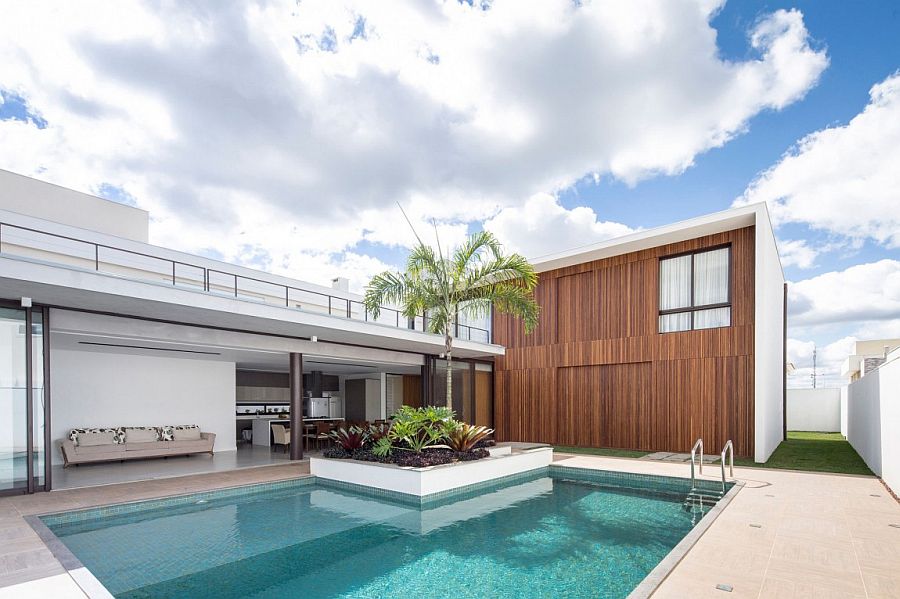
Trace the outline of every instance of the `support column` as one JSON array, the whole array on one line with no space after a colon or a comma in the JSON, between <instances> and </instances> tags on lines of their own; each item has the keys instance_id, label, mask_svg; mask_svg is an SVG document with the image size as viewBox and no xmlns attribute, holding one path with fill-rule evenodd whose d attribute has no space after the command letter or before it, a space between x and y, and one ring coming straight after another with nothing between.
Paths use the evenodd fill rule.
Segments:
<instances>
[{"instance_id":1,"label":"support column","mask_svg":"<svg viewBox=\"0 0 900 599\"><path fill-rule=\"evenodd\" d=\"M290 386L290 459L295 460L303 459L303 403L302 354L293 351L290 355L290 372L289 376Z\"/></svg>"}]
</instances>

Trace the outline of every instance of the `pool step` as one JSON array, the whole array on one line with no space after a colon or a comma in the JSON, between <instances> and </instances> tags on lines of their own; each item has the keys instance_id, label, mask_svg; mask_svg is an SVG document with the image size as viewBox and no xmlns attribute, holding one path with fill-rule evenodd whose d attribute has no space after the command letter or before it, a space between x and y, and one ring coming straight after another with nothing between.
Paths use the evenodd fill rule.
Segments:
<instances>
[{"instance_id":1,"label":"pool step","mask_svg":"<svg viewBox=\"0 0 900 599\"><path fill-rule=\"evenodd\" d=\"M684 510L692 513L701 515L707 511L724 496L723 492L707 490L693 489L686 496L682 504Z\"/></svg>"}]
</instances>

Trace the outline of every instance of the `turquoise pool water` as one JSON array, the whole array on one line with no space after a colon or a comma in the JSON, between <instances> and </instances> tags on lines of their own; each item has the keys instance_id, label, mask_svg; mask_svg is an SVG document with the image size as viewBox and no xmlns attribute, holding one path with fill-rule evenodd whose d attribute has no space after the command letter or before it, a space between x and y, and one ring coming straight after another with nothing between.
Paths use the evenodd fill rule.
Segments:
<instances>
[{"instance_id":1,"label":"turquoise pool water","mask_svg":"<svg viewBox=\"0 0 900 599\"><path fill-rule=\"evenodd\" d=\"M685 504L687 490L681 481L599 473L586 474L550 468L510 484L420 506L394 499L378 499L308 481L123 507L44 517L45 523L117 598L151 598L416 597L625 597L689 531L703 511Z\"/></svg>"}]
</instances>

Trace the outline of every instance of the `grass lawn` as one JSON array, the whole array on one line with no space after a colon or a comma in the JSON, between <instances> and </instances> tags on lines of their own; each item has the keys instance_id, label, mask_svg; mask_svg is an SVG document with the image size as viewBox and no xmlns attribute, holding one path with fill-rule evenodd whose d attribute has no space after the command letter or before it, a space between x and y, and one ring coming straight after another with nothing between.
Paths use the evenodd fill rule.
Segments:
<instances>
[{"instance_id":1,"label":"grass lawn","mask_svg":"<svg viewBox=\"0 0 900 599\"><path fill-rule=\"evenodd\" d=\"M757 464L747 458L735 458L735 465L770 468L839 473L861 475L874 475L845 438L839 433L797 432L790 431L786 439L777 448L765 464Z\"/></svg>"},{"instance_id":2,"label":"grass lawn","mask_svg":"<svg viewBox=\"0 0 900 599\"><path fill-rule=\"evenodd\" d=\"M617 457L640 458L652 452L623 449L607 448L575 447L569 446L554 446L554 451L563 453L582 454L603 456L612 457Z\"/></svg>"}]
</instances>

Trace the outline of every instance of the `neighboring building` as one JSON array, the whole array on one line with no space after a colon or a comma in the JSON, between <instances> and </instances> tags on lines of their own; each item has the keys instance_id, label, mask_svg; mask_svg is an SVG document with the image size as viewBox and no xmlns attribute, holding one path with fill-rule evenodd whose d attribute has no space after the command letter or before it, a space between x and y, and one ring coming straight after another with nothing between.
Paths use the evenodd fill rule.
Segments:
<instances>
[{"instance_id":1,"label":"neighboring building","mask_svg":"<svg viewBox=\"0 0 900 599\"><path fill-rule=\"evenodd\" d=\"M785 395L785 283L767 210L761 203L646 231L538 259L535 264L541 279L535 294L542 308L539 327L528 336L519 322L498 314L493 318L494 341L506 347L506 355L495 360L495 427L500 438L566 445L687 452L698 437L703 439L707 453L719 452L728 439L734 440L735 454L765 461L783 438Z\"/></svg>"},{"instance_id":2,"label":"neighboring building","mask_svg":"<svg viewBox=\"0 0 900 599\"><path fill-rule=\"evenodd\" d=\"M851 382L856 381L875 369L885 362L888 354L900 346L900 339L888 339L864 340L855 342L851 353L843 363L841 375Z\"/></svg>"},{"instance_id":3,"label":"neighboring building","mask_svg":"<svg viewBox=\"0 0 900 599\"><path fill-rule=\"evenodd\" d=\"M255 411L291 411L291 453L298 457L304 431L300 416L334 415L363 421L383 418L402 405L442 400L443 385L433 382L444 339L424 331L422 317L409 322L388 307L374 323L357 295L348 291L346 281L338 278L330 288L148 244L147 212L0 170L0 494L39 491L90 479L91 467L61 471L60 443L72 428L198 424L204 432L216 433L214 452L238 452L236 463L266 462L271 454L238 441L252 428L254 444L267 448L274 439ZM454 408L464 419L491 426L491 359L504 351L490 342L488 322L459 324L454 350Z\"/></svg>"}]
</instances>

